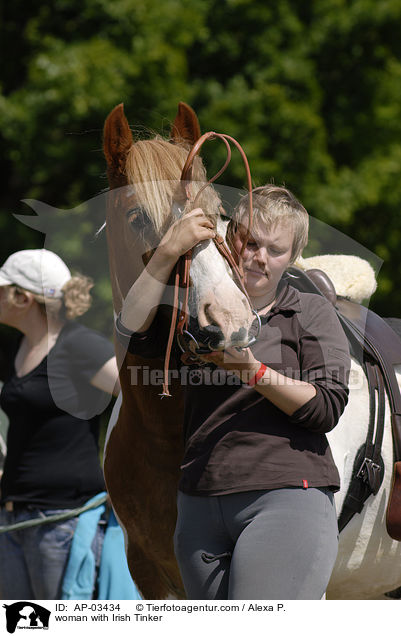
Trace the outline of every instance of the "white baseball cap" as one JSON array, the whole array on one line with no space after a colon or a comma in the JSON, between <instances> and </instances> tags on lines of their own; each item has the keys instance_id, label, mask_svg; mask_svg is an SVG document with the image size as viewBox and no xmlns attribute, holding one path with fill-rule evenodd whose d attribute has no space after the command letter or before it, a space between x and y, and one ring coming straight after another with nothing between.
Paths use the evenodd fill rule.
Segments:
<instances>
[{"instance_id":1,"label":"white baseball cap","mask_svg":"<svg viewBox=\"0 0 401 636\"><path fill-rule=\"evenodd\" d=\"M62 287L71 277L70 271L61 258L51 251L44 249L35 249L33 250L24 250L16 252L9 257L0 269L0 286L13 284L32 292L50 298L60 298L62 295Z\"/></svg>"}]
</instances>

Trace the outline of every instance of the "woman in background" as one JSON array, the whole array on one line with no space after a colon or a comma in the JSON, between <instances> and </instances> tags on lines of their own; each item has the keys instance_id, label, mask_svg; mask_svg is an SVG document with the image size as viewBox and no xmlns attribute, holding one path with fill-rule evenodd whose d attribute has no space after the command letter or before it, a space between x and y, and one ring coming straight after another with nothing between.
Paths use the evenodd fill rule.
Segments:
<instances>
[{"instance_id":1,"label":"woman in background","mask_svg":"<svg viewBox=\"0 0 401 636\"><path fill-rule=\"evenodd\" d=\"M83 276L72 276L64 262L54 253L44 249L19 251L11 255L0 270L0 322L22 332L14 354L10 359L0 397L0 405L9 418L7 452L1 484L0 526L55 515L81 506L105 488L98 452L99 416L110 399L105 393L117 395L119 388L117 367L112 345L106 337L72 320L89 309L91 280ZM78 517L64 521L49 523L0 535L0 599L61 599L61 585ZM91 547L99 562L103 532L99 525Z\"/></svg>"}]
</instances>

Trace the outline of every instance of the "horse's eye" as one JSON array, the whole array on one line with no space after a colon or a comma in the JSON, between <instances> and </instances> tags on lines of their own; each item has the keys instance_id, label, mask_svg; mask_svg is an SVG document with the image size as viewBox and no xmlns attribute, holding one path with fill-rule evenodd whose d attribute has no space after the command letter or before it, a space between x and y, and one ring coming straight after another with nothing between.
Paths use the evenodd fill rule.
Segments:
<instances>
[{"instance_id":1,"label":"horse's eye","mask_svg":"<svg viewBox=\"0 0 401 636\"><path fill-rule=\"evenodd\" d=\"M149 220L146 210L140 206L136 206L128 211L126 214L126 217L131 229L136 231L144 229L148 224Z\"/></svg>"},{"instance_id":2,"label":"horse's eye","mask_svg":"<svg viewBox=\"0 0 401 636\"><path fill-rule=\"evenodd\" d=\"M226 212L225 208L221 205L219 207L219 215L221 220L225 222L227 222L231 220L231 216L229 216Z\"/></svg>"}]
</instances>

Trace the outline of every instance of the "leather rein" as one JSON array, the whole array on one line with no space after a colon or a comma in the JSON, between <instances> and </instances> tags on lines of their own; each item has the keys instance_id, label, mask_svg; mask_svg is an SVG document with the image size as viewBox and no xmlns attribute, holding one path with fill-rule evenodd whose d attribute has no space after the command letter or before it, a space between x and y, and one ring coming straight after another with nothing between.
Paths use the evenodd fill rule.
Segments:
<instances>
[{"instance_id":1,"label":"leather rein","mask_svg":"<svg viewBox=\"0 0 401 636\"><path fill-rule=\"evenodd\" d=\"M163 390L161 397L171 396L168 386L168 372L171 353L174 338L176 334L178 344L183 354L181 358L185 364L197 362L197 354L205 354L211 351L211 347L201 347L194 336L188 330L188 324L189 318L188 305L190 281L190 268L192 260L192 249L179 258L175 269L173 309L168 340L165 357ZM244 283L243 254L249 239L253 218L252 183L249 165L245 153L239 143L231 136L211 131L202 135L194 145L189 153L181 174L181 182L190 181L192 176L192 166L195 158L206 141L218 138L224 142L227 150L226 161L220 170L200 188L192 202L194 206L201 192L215 181L226 169L231 159L231 152L230 141L236 146L242 157L246 172L249 197L248 214L248 223L247 232L239 256L239 263L237 264L224 238L218 234L212 239L218 250L228 263L240 289L245 296L258 322L258 330L256 336L249 342L247 346L253 343L258 337L261 325L259 316L253 308ZM179 303L179 288L184 289L184 296L179 317L177 322ZM188 347L191 341L195 346L195 353ZM190 201L188 189L185 188L187 201Z\"/></svg>"}]
</instances>

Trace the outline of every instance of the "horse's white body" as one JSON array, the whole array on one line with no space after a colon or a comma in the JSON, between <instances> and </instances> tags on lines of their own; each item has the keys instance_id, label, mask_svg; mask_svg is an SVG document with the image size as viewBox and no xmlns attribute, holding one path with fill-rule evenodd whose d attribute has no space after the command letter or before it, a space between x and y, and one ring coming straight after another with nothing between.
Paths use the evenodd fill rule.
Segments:
<instances>
[{"instance_id":1,"label":"horse's white body","mask_svg":"<svg viewBox=\"0 0 401 636\"><path fill-rule=\"evenodd\" d=\"M393 540L387 535L385 520L387 503L391 485L393 464L393 445L388 401L386 397L386 414L382 453L385 469L384 480L377 495L369 497L361 513L356 514L340 534L339 553L327 592L327 599L379 599L384 593L401 585L401 543ZM356 452L365 441L369 418L369 399L367 381L360 366L353 360L351 372L349 402L337 426L328 436L334 459L341 476L341 489L336 495L336 506L339 514L349 484ZM397 372L398 383L401 388L401 367Z\"/></svg>"},{"instance_id":2,"label":"horse's white body","mask_svg":"<svg viewBox=\"0 0 401 636\"><path fill-rule=\"evenodd\" d=\"M327 592L327 598L338 599L379 599L384 593L401 586L401 544L388 536L385 523L387 504L391 486L393 467L393 445L388 401L386 396L386 414L382 453L385 469L384 479L377 496L370 496L360 514L356 514L340 534L339 553ZM334 459L341 477L341 489L335 496L337 510L339 515L349 485L356 453L366 439L369 417L369 396L366 378L359 364L353 360L350 377L350 390L348 404L337 426L328 436ZM337 294L348 297L355 302L360 302L374 293L376 286L374 271L368 262L357 256L337 255L322 255L298 260L296 265L304 270L315 268L321 269L329 276L335 287ZM398 382L401 388L401 368L396 368Z\"/></svg>"}]
</instances>

